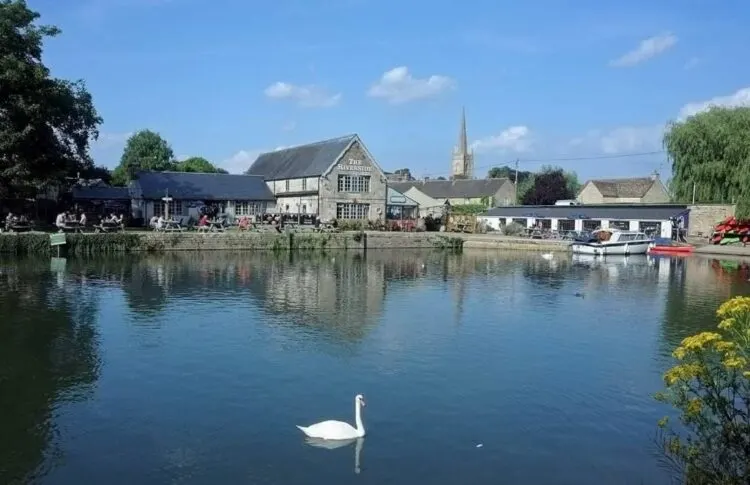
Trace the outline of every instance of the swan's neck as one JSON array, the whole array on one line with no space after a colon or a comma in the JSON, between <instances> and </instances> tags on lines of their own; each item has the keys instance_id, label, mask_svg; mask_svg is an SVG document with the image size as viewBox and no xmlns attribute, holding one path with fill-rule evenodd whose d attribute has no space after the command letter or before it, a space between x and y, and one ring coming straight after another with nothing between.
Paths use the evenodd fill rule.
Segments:
<instances>
[{"instance_id":1,"label":"swan's neck","mask_svg":"<svg viewBox=\"0 0 750 485\"><path fill-rule=\"evenodd\" d=\"M355 420L356 428L358 432L360 435L364 435L365 430L364 427L362 420L361 413L361 406L358 400L355 403Z\"/></svg>"}]
</instances>

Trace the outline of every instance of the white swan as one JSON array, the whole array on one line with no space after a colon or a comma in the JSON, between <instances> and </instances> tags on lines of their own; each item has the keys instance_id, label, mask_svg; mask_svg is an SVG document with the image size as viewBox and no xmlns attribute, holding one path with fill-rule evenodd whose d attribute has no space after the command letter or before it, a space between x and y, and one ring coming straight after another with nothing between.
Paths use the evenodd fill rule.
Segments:
<instances>
[{"instance_id":1,"label":"white swan","mask_svg":"<svg viewBox=\"0 0 750 485\"><path fill-rule=\"evenodd\" d=\"M311 438L315 438L327 440L349 440L364 437L365 431L361 416L361 408L366 406L363 395L359 394L355 397L355 418L356 428L345 422L333 420L324 421L305 427L301 426L297 426L305 435Z\"/></svg>"},{"instance_id":2,"label":"white swan","mask_svg":"<svg viewBox=\"0 0 750 485\"><path fill-rule=\"evenodd\" d=\"M546 253L542 254L542 258L546 260L552 260L554 256L553 253L549 252L551 253Z\"/></svg>"}]
</instances>

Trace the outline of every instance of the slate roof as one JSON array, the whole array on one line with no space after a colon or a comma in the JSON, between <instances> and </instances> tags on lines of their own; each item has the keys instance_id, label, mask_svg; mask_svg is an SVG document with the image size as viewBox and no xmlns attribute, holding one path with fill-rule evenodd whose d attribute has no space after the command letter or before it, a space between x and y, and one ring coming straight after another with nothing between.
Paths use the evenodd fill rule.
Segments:
<instances>
[{"instance_id":1,"label":"slate roof","mask_svg":"<svg viewBox=\"0 0 750 485\"><path fill-rule=\"evenodd\" d=\"M444 181L440 180L424 180L404 182L397 182L389 183L389 185L398 191L404 193L414 187L430 197L437 199L462 198L473 198L494 196L509 179L505 178L494 178L490 179L470 179L448 180Z\"/></svg>"},{"instance_id":2,"label":"slate roof","mask_svg":"<svg viewBox=\"0 0 750 485\"><path fill-rule=\"evenodd\" d=\"M341 137L265 153L261 154L247 171L247 175L256 175L261 176L266 180L278 180L308 177L321 176L358 135L352 134Z\"/></svg>"},{"instance_id":3,"label":"slate roof","mask_svg":"<svg viewBox=\"0 0 750 485\"><path fill-rule=\"evenodd\" d=\"M643 177L639 178L605 179L591 180L588 182L592 184L599 190L603 197L622 198L641 198L645 196L648 191L657 181L649 177Z\"/></svg>"},{"instance_id":4,"label":"slate roof","mask_svg":"<svg viewBox=\"0 0 750 485\"><path fill-rule=\"evenodd\" d=\"M507 206L492 208L484 214L490 216L525 218L531 217L536 218L584 219L635 220L652 220L657 221L666 220L689 211L686 205L662 204L651 205L643 204L594 204L590 205L566 206Z\"/></svg>"},{"instance_id":5,"label":"slate roof","mask_svg":"<svg viewBox=\"0 0 750 485\"><path fill-rule=\"evenodd\" d=\"M399 206L416 207L419 205L418 203L409 197L398 191L391 186L387 186L387 195L386 204L389 205ZM399 200L403 197L403 202L394 202L394 200Z\"/></svg>"},{"instance_id":6,"label":"slate roof","mask_svg":"<svg viewBox=\"0 0 750 485\"><path fill-rule=\"evenodd\" d=\"M138 172L135 179L132 183L135 188L140 188L141 194L144 199L161 199L167 190L172 198L187 200L237 200L272 201L276 198L260 176L210 173L166 172Z\"/></svg>"},{"instance_id":7,"label":"slate roof","mask_svg":"<svg viewBox=\"0 0 750 485\"><path fill-rule=\"evenodd\" d=\"M119 187L101 186L97 185L95 186L74 186L72 190L72 196L74 200L98 200L102 201L111 200L130 200L130 193L128 187Z\"/></svg>"}]
</instances>

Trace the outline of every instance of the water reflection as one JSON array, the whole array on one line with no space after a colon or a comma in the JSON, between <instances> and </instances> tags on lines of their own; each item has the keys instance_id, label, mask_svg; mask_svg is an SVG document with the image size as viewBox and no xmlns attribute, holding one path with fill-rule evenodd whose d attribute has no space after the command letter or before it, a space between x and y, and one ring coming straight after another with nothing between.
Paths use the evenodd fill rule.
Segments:
<instances>
[{"instance_id":1,"label":"water reflection","mask_svg":"<svg viewBox=\"0 0 750 485\"><path fill-rule=\"evenodd\" d=\"M28 483L45 474L63 455L56 442L59 431L56 415L65 405L90 398L100 371L100 365L97 318L99 299L97 293L87 286L84 279L76 280L65 276L64 267L51 268L55 279L50 278L50 261L40 261L21 265L0 265L0 383L0 483Z\"/></svg>"},{"instance_id":2,"label":"water reflection","mask_svg":"<svg viewBox=\"0 0 750 485\"><path fill-rule=\"evenodd\" d=\"M361 454L365 438L359 438L347 440L327 440L307 437L305 440L306 444L313 447L322 448L329 450L333 450L345 447L350 445L355 444L354 451L354 473L358 475L361 471Z\"/></svg>"},{"instance_id":3,"label":"water reflection","mask_svg":"<svg viewBox=\"0 0 750 485\"><path fill-rule=\"evenodd\" d=\"M469 251L461 255L423 250L358 254L189 253L92 259L0 261L0 482L111 483L116 476L124 483L242 483L251 471L254 483L311 483L310 477L342 484L351 473L348 450L353 450L355 472L359 471L364 439L341 443L300 442L288 423L328 410L331 399L347 402L352 392L364 389L383 400L370 422L377 433L368 436L368 468L361 478L376 483L497 483L498 478L543 484L552 483L662 483L650 466L649 444L656 420L664 413L652 399L675 343L686 335L715 326L716 305L733 294L748 293L747 264L694 258L637 257L596 259L577 256L544 261L538 253ZM446 422L462 422L457 428L434 426Z\"/></svg>"}]
</instances>

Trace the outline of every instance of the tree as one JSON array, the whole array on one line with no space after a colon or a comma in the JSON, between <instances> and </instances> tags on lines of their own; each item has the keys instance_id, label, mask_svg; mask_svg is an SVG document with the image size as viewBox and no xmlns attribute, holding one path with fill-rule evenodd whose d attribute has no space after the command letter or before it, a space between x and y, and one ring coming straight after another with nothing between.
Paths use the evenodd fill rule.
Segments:
<instances>
[{"instance_id":1,"label":"tree","mask_svg":"<svg viewBox=\"0 0 750 485\"><path fill-rule=\"evenodd\" d=\"M526 205L552 205L558 200L571 199L573 196L568 187L568 182L563 171L560 169L548 170L535 175L532 187L523 196L522 203Z\"/></svg>"},{"instance_id":2,"label":"tree","mask_svg":"<svg viewBox=\"0 0 750 485\"><path fill-rule=\"evenodd\" d=\"M72 176L92 165L88 151L90 142L98 137L98 126L102 121L93 105L92 98L82 81L69 81L51 77L49 70L42 62L43 42L46 37L54 37L61 32L57 27L34 24L41 15L29 9L24 0L0 0L0 197L33 197L46 187L64 182L66 176Z\"/></svg>"},{"instance_id":3,"label":"tree","mask_svg":"<svg viewBox=\"0 0 750 485\"><path fill-rule=\"evenodd\" d=\"M119 164L115 169L112 177L114 185L126 185L134 176L138 170L159 171L176 170L173 150L167 141L162 138L158 133L148 130L143 130L134 134L127 140L125 148Z\"/></svg>"},{"instance_id":4,"label":"tree","mask_svg":"<svg viewBox=\"0 0 750 485\"><path fill-rule=\"evenodd\" d=\"M688 485L709 484L743 485L750 482L750 361L750 297L736 297L724 303L717 312L719 319L718 332L704 332L685 338L672 354L680 362L665 373L664 378L666 390L655 395L657 400L670 404L680 412L681 430L671 429L668 418L663 418L659 424L663 434L664 452L680 468Z\"/></svg>"},{"instance_id":5,"label":"tree","mask_svg":"<svg viewBox=\"0 0 750 485\"><path fill-rule=\"evenodd\" d=\"M403 169L398 169L394 171L394 174L399 176L403 178L403 180L407 181L411 181L415 179L414 178L411 173L409 168L401 168Z\"/></svg>"},{"instance_id":6,"label":"tree","mask_svg":"<svg viewBox=\"0 0 750 485\"><path fill-rule=\"evenodd\" d=\"M672 178L670 186L675 201L692 202L694 190L696 202L721 203L737 203L737 217L750 217L750 107L724 108L715 107L683 120L669 123L663 139L664 146L672 163Z\"/></svg>"},{"instance_id":7,"label":"tree","mask_svg":"<svg viewBox=\"0 0 750 485\"><path fill-rule=\"evenodd\" d=\"M176 171L187 172L212 173L229 173L225 170L217 167L203 157L191 157L176 163Z\"/></svg>"},{"instance_id":8,"label":"tree","mask_svg":"<svg viewBox=\"0 0 750 485\"><path fill-rule=\"evenodd\" d=\"M440 180L444 181L448 179L444 178L446 177L440 176L436 178L436 180Z\"/></svg>"},{"instance_id":9,"label":"tree","mask_svg":"<svg viewBox=\"0 0 750 485\"><path fill-rule=\"evenodd\" d=\"M576 172L572 171L565 171L560 167L553 166L549 165L544 165L540 168L542 173L548 173L558 171L562 171L564 175L566 182L566 186L570 195L570 198L575 198L578 193L580 189L580 183Z\"/></svg>"}]
</instances>

